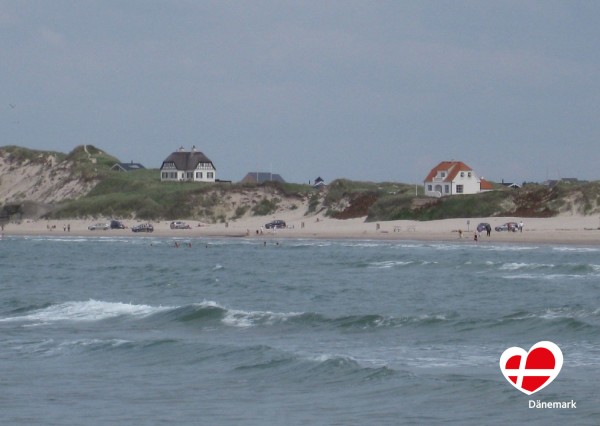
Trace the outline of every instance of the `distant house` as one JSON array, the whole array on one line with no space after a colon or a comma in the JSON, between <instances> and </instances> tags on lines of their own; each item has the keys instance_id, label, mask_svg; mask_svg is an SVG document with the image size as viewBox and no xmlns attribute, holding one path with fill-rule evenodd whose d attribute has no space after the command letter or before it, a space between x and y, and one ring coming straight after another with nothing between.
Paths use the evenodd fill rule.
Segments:
<instances>
[{"instance_id":1,"label":"distant house","mask_svg":"<svg viewBox=\"0 0 600 426\"><path fill-rule=\"evenodd\" d=\"M472 194L489 191L493 189L491 183L478 176L471 167L460 161L443 161L433 168L426 177L424 181L424 185L425 195L437 197L462 194Z\"/></svg>"},{"instance_id":2,"label":"distant house","mask_svg":"<svg viewBox=\"0 0 600 426\"><path fill-rule=\"evenodd\" d=\"M316 178L313 185L313 188L317 189L321 189L325 187L326 185L324 179L323 180L320 176Z\"/></svg>"},{"instance_id":3,"label":"distant house","mask_svg":"<svg viewBox=\"0 0 600 426\"><path fill-rule=\"evenodd\" d=\"M183 181L206 182L216 182L216 169L212 161L201 152L196 150L195 146L188 152L182 147L177 151L168 156L163 162L160 169L161 175L161 181Z\"/></svg>"},{"instance_id":4,"label":"distant house","mask_svg":"<svg viewBox=\"0 0 600 426\"><path fill-rule=\"evenodd\" d=\"M501 183L501 184L506 187L514 189L518 189L522 186L516 183L506 182L503 179Z\"/></svg>"},{"instance_id":5,"label":"distant house","mask_svg":"<svg viewBox=\"0 0 600 426\"><path fill-rule=\"evenodd\" d=\"M250 172L240 181L243 183L254 183L261 184L267 182L274 182L285 183L285 180L278 174L267 172Z\"/></svg>"},{"instance_id":6,"label":"distant house","mask_svg":"<svg viewBox=\"0 0 600 426\"><path fill-rule=\"evenodd\" d=\"M133 161L129 163L115 163L111 168L111 170L115 171L124 172L134 171L136 170L145 169L145 167L139 163L133 163Z\"/></svg>"}]
</instances>

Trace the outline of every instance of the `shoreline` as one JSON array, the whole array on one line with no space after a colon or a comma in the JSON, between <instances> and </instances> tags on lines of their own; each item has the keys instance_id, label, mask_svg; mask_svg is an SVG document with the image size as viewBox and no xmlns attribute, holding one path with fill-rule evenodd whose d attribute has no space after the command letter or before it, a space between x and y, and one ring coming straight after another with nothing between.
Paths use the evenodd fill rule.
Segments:
<instances>
[{"instance_id":1,"label":"shoreline","mask_svg":"<svg viewBox=\"0 0 600 426\"><path fill-rule=\"evenodd\" d=\"M599 218L594 216L574 216L547 218L525 218L523 232L497 232L493 229L489 238L484 231L477 242L474 241L474 229L479 222L489 223L494 227L510 221L519 222L521 218L478 218L423 221L404 220L384 222L364 222L364 218L341 220L319 216L307 217L286 217L287 229L270 230L264 229L264 224L273 219L266 217L252 217L228 223L208 224L196 221L185 221L193 228L189 229L170 229L168 221L153 222L154 233L135 233L128 229L101 230L91 231L87 229L90 224L100 222L111 222L108 220L25 220L19 224L11 223L4 226L3 238L14 236L99 237L155 237L181 239L220 238L244 238L261 240L288 239L368 240L397 241L425 241L458 242L474 244L501 243L524 244L546 244L600 246ZM129 229L141 221L127 220L123 222ZM277 219L281 219L283 215L277 215ZM462 239L459 235L462 230Z\"/></svg>"}]
</instances>

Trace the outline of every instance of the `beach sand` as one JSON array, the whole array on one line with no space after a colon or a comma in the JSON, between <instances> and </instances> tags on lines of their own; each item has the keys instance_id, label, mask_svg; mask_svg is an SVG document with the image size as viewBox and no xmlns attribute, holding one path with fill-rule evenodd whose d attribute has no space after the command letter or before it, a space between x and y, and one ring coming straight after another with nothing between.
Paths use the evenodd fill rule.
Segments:
<instances>
[{"instance_id":1,"label":"beach sand","mask_svg":"<svg viewBox=\"0 0 600 426\"><path fill-rule=\"evenodd\" d=\"M551 218L533 218L505 217L457 219L426 221L398 220L400 221L365 222L365 218L343 220L331 219L322 215L304 216L299 209L265 217L249 217L227 223L209 224L193 221L185 221L193 229L173 230L169 227L170 221L152 222L155 230L152 234L130 232L132 226L143 222L132 220L122 221L129 228L123 230L91 231L87 229L90 224L101 222L110 222L110 220L24 220L20 224L10 223L4 226L4 236L28 235L75 236L151 236L191 239L206 237L240 237L270 239L277 238L363 239L434 241L462 241L474 244L474 230L480 222L490 223L492 228L510 221L524 223L523 232L496 232L493 228L490 238L483 231L478 243L498 242L532 244L543 243L579 245L600 245L600 217L593 216L564 215ZM288 229L268 230L263 226L275 218L285 220L288 225ZM70 224L70 232L64 229ZM462 229L462 239L458 231Z\"/></svg>"}]
</instances>

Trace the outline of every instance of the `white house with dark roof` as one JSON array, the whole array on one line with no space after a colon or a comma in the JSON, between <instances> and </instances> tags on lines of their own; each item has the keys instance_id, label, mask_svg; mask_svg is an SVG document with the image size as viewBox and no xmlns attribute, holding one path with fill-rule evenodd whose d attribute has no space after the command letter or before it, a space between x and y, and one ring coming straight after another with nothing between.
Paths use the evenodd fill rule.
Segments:
<instances>
[{"instance_id":1,"label":"white house with dark roof","mask_svg":"<svg viewBox=\"0 0 600 426\"><path fill-rule=\"evenodd\" d=\"M174 152L164 160L160 169L161 175L161 181L183 181L206 182L216 182L216 169L212 161L201 152L196 150L195 145L190 151L186 151L182 146L178 151Z\"/></svg>"},{"instance_id":2,"label":"white house with dark roof","mask_svg":"<svg viewBox=\"0 0 600 426\"><path fill-rule=\"evenodd\" d=\"M460 161L442 161L430 171L424 181L424 192L426 196L432 196L436 197L463 194L474 194L489 191L493 189L491 183L480 177L474 172L472 168Z\"/></svg>"}]
</instances>

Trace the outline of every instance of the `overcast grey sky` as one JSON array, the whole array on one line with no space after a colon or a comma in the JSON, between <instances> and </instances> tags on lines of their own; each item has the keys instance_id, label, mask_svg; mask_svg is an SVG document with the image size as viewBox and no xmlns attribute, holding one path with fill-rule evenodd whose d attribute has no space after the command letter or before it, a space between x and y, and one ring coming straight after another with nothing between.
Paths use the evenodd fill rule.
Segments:
<instances>
[{"instance_id":1,"label":"overcast grey sky","mask_svg":"<svg viewBox=\"0 0 600 426\"><path fill-rule=\"evenodd\" d=\"M257 169L279 173L290 182L306 182L317 177L419 183L440 160L464 160L480 175L495 181L542 181L547 178L568 177L599 180L600 92L600 1L397 1L201 1L106 0L102 1L0 1L0 144L66 152L81 144L92 144L126 161L141 162L148 167L159 167L164 159L180 146L197 146L215 163L219 178L236 180Z\"/></svg>"}]
</instances>

